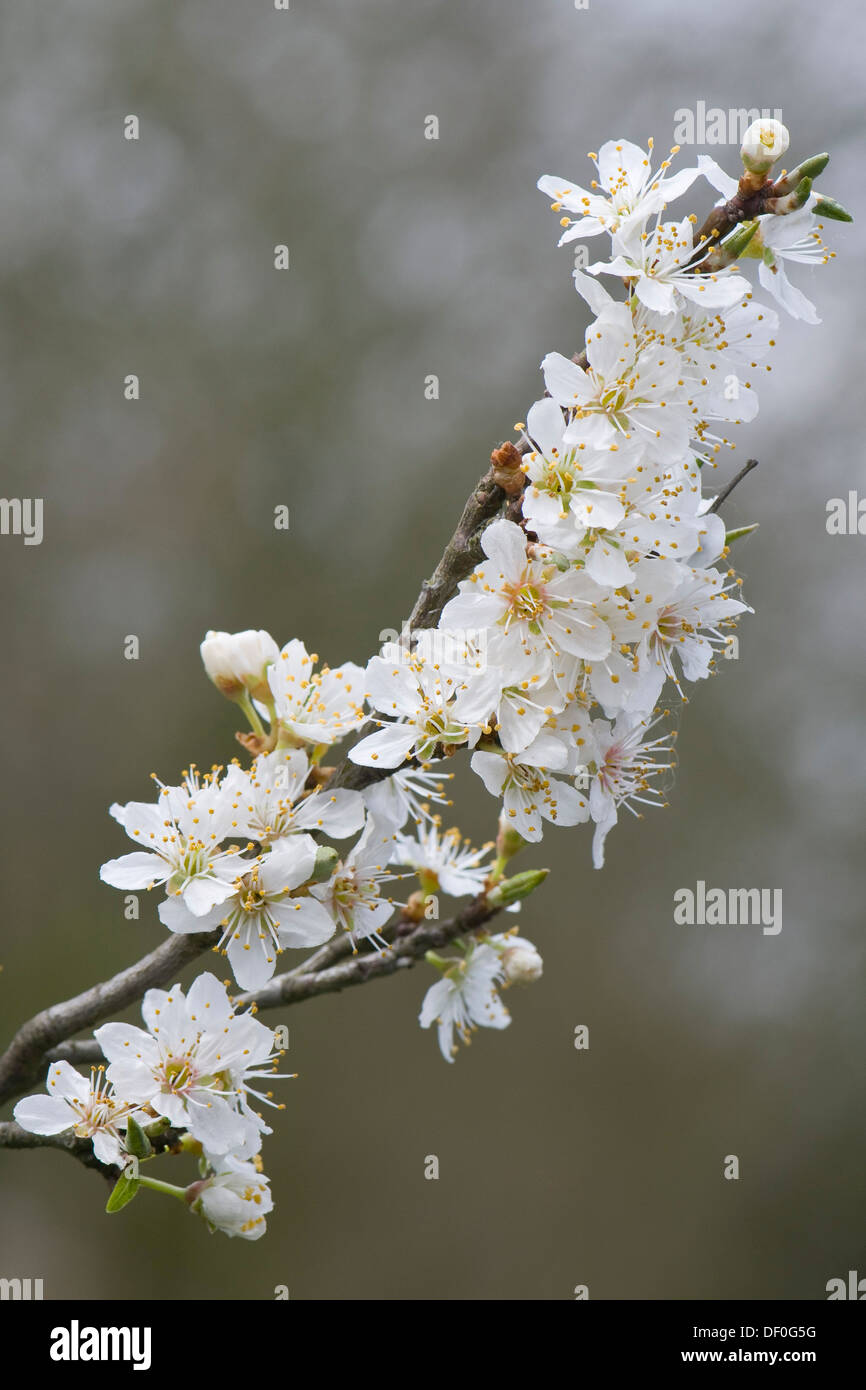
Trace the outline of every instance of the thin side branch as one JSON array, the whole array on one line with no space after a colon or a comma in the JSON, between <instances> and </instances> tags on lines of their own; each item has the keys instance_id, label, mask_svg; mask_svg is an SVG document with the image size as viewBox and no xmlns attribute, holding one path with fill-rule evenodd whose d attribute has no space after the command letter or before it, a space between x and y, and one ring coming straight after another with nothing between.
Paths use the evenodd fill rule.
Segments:
<instances>
[{"instance_id":1,"label":"thin side branch","mask_svg":"<svg viewBox=\"0 0 866 1390\"><path fill-rule=\"evenodd\" d=\"M716 513L738 485L752 470L758 466L758 459L751 458L718 496L715 501L709 509L709 513Z\"/></svg>"},{"instance_id":2,"label":"thin side branch","mask_svg":"<svg viewBox=\"0 0 866 1390\"><path fill-rule=\"evenodd\" d=\"M139 1000L147 989L171 985L185 966L219 940L219 931L208 933L173 936L143 958L108 981L98 984L69 1000L52 1006L38 1014L20 1028L9 1047L0 1059L0 1103L20 1095L42 1080L50 1049L85 1028L90 1028Z\"/></svg>"},{"instance_id":3,"label":"thin side branch","mask_svg":"<svg viewBox=\"0 0 866 1390\"><path fill-rule=\"evenodd\" d=\"M397 936L393 944L386 950L355 955L349 960L321 970L303 973L291 972L276 976L261 989L238 996L235 1002L240 1005L255 1005L260 1010L294 1003L326 993L332 993L410 968L423 958L427 951L447 946L458 937L474 932L491 920L502 909L490 905L483 893L452 918L444 922L425 921Z\"/></svg>"},{"instance_id":4,"label":"thin side branch","mask_svg":"<svg viewBox=\"0 0 866 1390\"><path fill-rule=\"evenodd\" d=\"M497 516L509 496L495 479L496 468L492 465L468 498L459 522L438 563L431 578L424 581L408 621L409 634L436 626L445 605L457 590L459 583L468 576L483 557L479 544L480 533ZM346 758L340 764L327 784L333 789L338 787L360 790L392 774L393 769L360 766ZM362 736L375 730L371 721L360 731Z\"/></svg>"},{"instance_id":5,"label":"thin side branch","mask_svg":"<svg viewBox=\"0 0 866 1390\"><path fill-rule=\"evenodd\" d=\"M101 1163L94 1155L91 1141L83 1138L77 1138L71 1131L51 1136L34 1134L24 1129L14 1121L0 1123L0 1148L21 1149L49 1148L70 1154L86 1167L98 1172L109 1181L114 1182L118 1175L117 1170Z\"/></svg>"},{"instance_id":6,"label":"thin side branch","mask_svg":"<svg viewBox=\"0 0 866 1390\"><path fill-rule=\"evenodd\" d=\"M500 907L490 905L483 893L446 922L426 921L413 926L405 920L397 923L395 941L387 950L358 954L337 964L326 964L351 949L349 935L335 939L297 970L275 977L261 990L244 994L236 998L236 1004L243 1006L255 1005L258 1010L283 1006L328 993L332 993L412 968L430 949L446 947L458 937L474 933L499 913ZM90 1141L68 1132L51 1136L32 1134L13 1121L0 1123L0 1148L21 1149L52 1148L67 1153L112 1182L117 1180L117 1170L96 1160ZM42 1056L42 1061L62 1056L71 1062L88 1063L100 1061L103 1055L94 1039L65 1044ZM170 1129L152 1141L157 1152L170 1148L177 1134ZM325 968L313 968L318 957Z\"/></svg>"}]
</instances>

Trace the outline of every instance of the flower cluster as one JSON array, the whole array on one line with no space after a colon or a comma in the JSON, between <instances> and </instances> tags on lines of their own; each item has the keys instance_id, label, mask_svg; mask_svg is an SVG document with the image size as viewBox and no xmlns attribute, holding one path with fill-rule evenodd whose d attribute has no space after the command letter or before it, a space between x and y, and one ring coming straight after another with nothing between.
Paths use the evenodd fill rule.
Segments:
<instances>
[{"instance_id":1,"label":"flower cluster","mask_svg":"<svg viewBox=\"0 0 866 1390\"><path fill-rule=\"evenodd\" d=\"M480 903L479 925L443 940L456 954L418 950L440 975L423 1000L421 1026L436 1024L445 1059L478 1027L502 1029L510 1022L499 989L541 976L541 958L531 942L510 932L491 935L483 924L500 908L514 911L547 871L505 876L511 856L551 826L593 825L592 861L599 870L620 814L663 804L674 764L670 711L730 648L732 626L748 609L729 561L730 534L703 482L729 441L717 430L751 421L759 408L755 381L773 347L780 320L772 307L757 301L739 263L757 259L760 286L794 317L818 322L813 304L787 278L786 263L826 261L818 215L849 220L838 204L811 191L828 158L818 155L771 183L769 171L788 148L785 127L763 120L746 132L739 182L706 157L681 171L626 140L608 141L593 157L597 174L588 189L550 175L538 182L562 216L560 244L606 236L608 256L574 269L574 286L592 315L579 356L550 352L541 363L545 393L529 407L518 441L493 453L495 483L510 466L499 515L478 537L480 561L452 586L435 629L404 633L360 666L323 667L298 638L281 648L266 631L209 632L200 649L206 671L219 690L243 711L251 730L237 736L250 758L158 786L155 800L110 808L136 848L102 866L103 881L125 891L164 887L158 918L172 933L201 934L224 955L242 991L266 988L285 949L313 951L303 970L339 956L342 940L388 952L398 936L437 916L440 893ZM146 1030L107 1023L95 1035L109 1065L89 1082L63 1061L50 1067L47 1097L29 1097L16 1108L22 1126L91 1140L98 1160L128 1170L130 1158L149 1157L160 1134L201 1155L202 1177L179 1194L213 1226L251 1239L262 1233L271 1198L258 1156L266 1126L249 1098L271 1101L251 1085L274 1067L273 1035L247 1012L237 1013L223 984L203 973L188 990L149 991L143 1001ZM496 844L475 848L441 821L448 761L462 751L498 807ZM667 209L702 177L723 197L699 234L693 214L672 220ZM336 743L360 732L339 772L324 761ZM417 889L395 902L389 885L415 876Z\"/></svg>"},{"instance_id":2,"label":"flower cluster","mask_svg":"<svg viewBox=\"0 0 866 1390\"><path fill-rule=\"evenodd\" d=\"M199 975L186 994L178 985L167 991L152 989L145 994L142 1007L145 1028L114 1021L95 1029L95 1038L108 1062L107 1068L94 1068L89 1082L64 1060L49 1067L45 1096L28 1096L15 1106L15 1119L26 1129L45 1136L67 1132L92 1142L94 1154L101 1162L124 1169L120 1182L133 1194L140 1184L177 1196L205 1216L212 1228L253 1240L264 1233L266 1212L272 1208L266 1179L261 1173L259 1153L263 1136L272 1132L253 1103L275 1105L272 1091L259 1089L273 1080L277 1063L273 1033L248 1012L237 1012L224 985L208 972ZM161 1144L199 1156L200 1180L185 1189L146 1177L139 1167Z\"/></svg>"},{"instance_id":3,"label":"flower cluster","mask_svg":"<svg viewBox=\"0 0 866 1390\"><path fill-rule=\"evenodd\" d=\"M666 207L703 176L729 201L741 186L709 159L673 174L667 159L654 172L651 151L616 139L601 146L590 190L549 175L538 182L563 215L560 244L607 234L610 256L574 271L574 285L593 313L579 358L550 352L541 363L546 395L529 407L519 446L526 481L519 507L486 528L480 541L484 557L445 606L438 625L442 636L463 639L463 659L435 657L435 644L419 640L409 655L386 651L369 662L365 687L380 729L361 740L348 755L357 763L385 769L443 758L462 745L472 750L471 766L500 804L505 821L527 841L540 841L546 824L594 823L593 864L603 867L606 839L624 809L640 815L645 806L663 804L674 735L658 729L672 695L685 701L688 687L712 674L716 657L729 649L731 627L748 608L728 559L728 537L702 481L726 443L717 426L749 422L759 407L753 379L771 350L780 323L774 308L758 303L733 257L759 256L759 282L794 315L816 322L812 306L786 279L784 260L826 259L814 210L819 201L805 176L791 194L764 200L771 209L722 238L695 239L693 215L670 221ZM787 149L787 132L777 122L759 122L747 134L742 153L751 189ZM608 276L625 286L625 299L615 299L603 285Z\"/></svg>"}]
</instances>

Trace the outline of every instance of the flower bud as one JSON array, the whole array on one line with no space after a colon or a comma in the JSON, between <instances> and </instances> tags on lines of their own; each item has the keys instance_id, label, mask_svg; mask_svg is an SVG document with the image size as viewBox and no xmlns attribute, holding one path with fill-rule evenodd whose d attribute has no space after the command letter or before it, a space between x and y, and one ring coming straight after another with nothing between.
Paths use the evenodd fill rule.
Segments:
<instances>
[{"instance_id":1,"label":"flower bud","mask_svg":"<svg viewBox=\"0 0 866 1390\"><path fill-rule=\"evenodd\" d=\"M549 873L548 869L526 870L498 883L487 893L487 904L492 907L506 907L528 896L542 883Z\"/></svg>"},{"instance_id":2,"label":"flower bud","mask_svg":"<svg viewBox=\"0 0 866 1390\"><path fill-rule=\"evenodd\" d=\"M542 958L534 946L527 941L519 940L512 946L507 947L502 955L502 962L505 978L509 983L530 983L539 979L544 971Z\"/></svg>"},{"instance_id":3,"label":"flower bud","mask_svg":"<svg viewBox=\"0 0 866 1390\"><path fill-rule=\"evenodd\" d=\"M206 1181L192 1184L187 1190L187 1200L193 1210L199 1212L212 1228L219 1230L229 1236L252 1240L260 1238L266 1231L266 1216L273 1208L268 1178L258 1172L253 1162L238 1164L237 1171L221 1171Z\"/></svg>"},{"instance_id":4,"label":"flower bud","mask_svg":"<svg viewBox=\"0 0 866 1390\"><path fill-rule=\"evenodd\" d=\"M233 634L210 630L201 644L200 651L207 675L222 693L232 700L240 699L247 693L254 698L265 700L271 696L266 677L267 667L279 659L279 649L273 638L263 630L247 630Z\"/></svg>"},{"instance_id":5,"label":"flower bud","mask_svg":"<svg viewBox=\"0 0 866 1390\"><path fill-rule=\"evenodd\" d=\"M787 151L789 144L789 132L784 125L774 119L759 119L751 124L746 131L741 148L741 158L746 169L752 173L766 173Z\"/></svg>"},{"instance_id":6,"label":"flower bud","mask_svg":"<svg viewBox=\"0 0 866 1390\"><path fill-rule=\"evenodd\" d=\"M528 843L522 836L502 819L500 818L498 833L496 843L496 853L498 858L506 862Z\"/></svg>"},{"instance_id":7,"label":"flower bud","mask_svg":"<svg viewBox=\"0 0 866 1390\"><path fill-rule=\"evenodd\" d=\"M314 868L311 881L318 883L324 882L330 879L337 865L339 857L337 851L329 846L319 846L317 850Z\"/></svg>"}]
</instances>

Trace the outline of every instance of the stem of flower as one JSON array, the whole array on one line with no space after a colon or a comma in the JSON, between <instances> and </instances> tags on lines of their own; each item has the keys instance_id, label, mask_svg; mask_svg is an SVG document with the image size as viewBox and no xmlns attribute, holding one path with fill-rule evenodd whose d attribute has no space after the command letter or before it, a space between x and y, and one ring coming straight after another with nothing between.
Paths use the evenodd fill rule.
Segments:
<instances>
[{"instance_id":1,"label":"stem of flower","mask_svg":"<svg viewBox=\"0 0 866 1390\"><path fill-rule=\"evenodd\" d=\"M248 692L245 691L242 697L237 701L239 708L243 711L255 734L264 739L265 733L264 727L254 706Z\"/></svg>"},{"instance_id":2,"label":"stem of flower","mask_svg":"<svg viewBox=\"0 0 866 1390\"><path fill-rule=\"evenodd\" d=\"M186 1189L172 1184L167 1183L161 1180L140 1175L138 1180L141 1185L156 1191L170 1195L182 1201L186 1201Z\"/></svg>"}]
</instances>

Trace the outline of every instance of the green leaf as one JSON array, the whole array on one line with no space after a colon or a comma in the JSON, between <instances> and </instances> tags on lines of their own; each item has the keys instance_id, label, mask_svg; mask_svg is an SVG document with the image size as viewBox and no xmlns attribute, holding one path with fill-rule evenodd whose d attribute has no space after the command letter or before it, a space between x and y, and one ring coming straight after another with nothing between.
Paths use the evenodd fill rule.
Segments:
<instances>
[{"instance_id":1,"label":"green leaf","mask_svg":"<svg viewBox=\"0 0 866 1390\"><path fill-rule=\"evenodd\" d=\"M131 1201L136 1196L141 1184L138 1179L128 1177L122 1173L116 1183L106 1205L106 1212L112 1214L119 1211Z\"/></svg>"},{"instance_id":2,"label":"green leaf","mask_svg":"<svg viewBox=\"0 0 866 1390\"><path fill-rule=\"evenodd\" d=\"M758 229L759 222L756 219L739 224L722 242L720 247L725 264L729 264L743 255Z\"/></svg>"},{"instance_id":3,"label":"green leaf","mask_svg":"<svg viewBox=\"0 0 866 1390\"><path fill-rule=\"evenodd\" d=\"M729 545L734 541L742 537L752 533L758 529L760 523L752 523L726 532L725 539L725 546Z\"/></svg>"},{"instance_id":4,"label":"green leaf","mask_svg":"<svg viewBox=\"0 0 866 1390\"><path fill-rule=\"evenodd\" d=\"M133 1116L129 1116L127 1125L125 1147L127 1152L140 1159L149 1157L153 1151L152 1145L148 1136Z\"/></svg>"},{"instance_id":5,"label":"green leaf","mask_svg":"<svg viewBox=\"0 0 866 1390\"><path fill-rule=\"evenodd\" d=\"M841 203L829 196L820 196L813 210L816 216L849 223L854 221L853 217Z\"/></svg>"}]
</instances>

